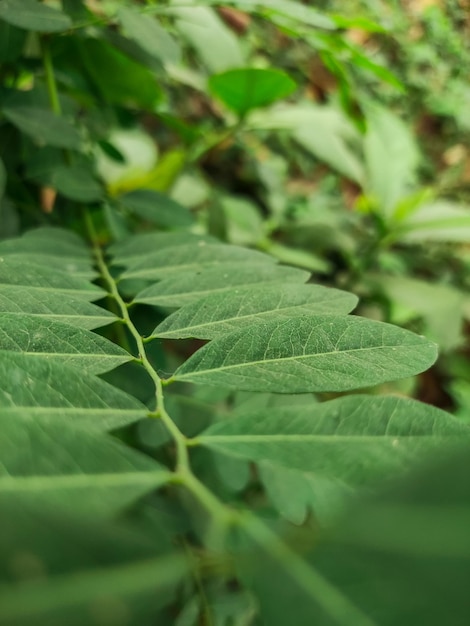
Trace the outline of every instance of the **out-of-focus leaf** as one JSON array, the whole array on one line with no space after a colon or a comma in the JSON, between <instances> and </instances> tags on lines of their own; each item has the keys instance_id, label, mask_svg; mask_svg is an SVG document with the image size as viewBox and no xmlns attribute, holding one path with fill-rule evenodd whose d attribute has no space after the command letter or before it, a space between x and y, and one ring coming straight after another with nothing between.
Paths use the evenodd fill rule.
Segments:
<instances>
[{"instance_id":1,"label":"out-of-focus leaf","mask_svg":"<svg viewBox=\"0 0 470 626\"><path fill-rule=\"evenodd\" d=\"M193 223L194 219L191 213L187 208L176 202L166 195L152 190L142 189L125 194L119 198L120 202L138 216L143 219L154 223L163 228L178 228L189 226Z\"/></svg>"},{"instance_id":2,"label":"out-of-focus leaf","mask_svg":"<svg viewBox=\"0 0 470 626\"><path fill-rule=\"evenodd\" d=\"M288 96L296 89L297 85L285 72L275 69L242 68L229 70L221 74L213 75L209 80L209 87L212 93L220 99L224 104L237 113L240 117L244 117L251 110L269 105L276 101Z\"/></svg>"},{"instance_id":3,"label":"out-of-focus leaf","mask_svg":"<svg viewBox=\"0 0 470 626\"><path fill-rule=\"evenodd\" d=\"M157 19L153 16L143 14L133 7L129 7L121 6L118 11L118 15L125 33L141 47L152 56L164 62L178 63L180 61L181 51L175 41L168 32L158 23Z\"/></svg>"},{"instance_id":4,"label":"out-of-focus leaf","mask_svg":"<svg viewBox=\"0 0 470 626\"><path fill-rule=\"evenodd\" d=\"M27 30L39 32L59 32L68 29L72 24L70 18L61 11L45 5L38 1L34 0L2 0L0 3L0 18L6 22L13 25Z\"/></svg>"},{"instance_id":5,"label":"out-of-focus leaf","mask_svg":"<svg viewBox=\"0 0 470 626\"><path fill-rule=\"evenodd\" d=\"M443 200L421 206L406 219L398 225L397 238L412 242L433 241L444 241L466 243L470 241L470 207Z\"/></svg>"},{"instance_id":6,"label":"out-of-focus leaf","mask_svg":"<svg viewBox=\"0 0 470 626\"><path fill-rule=\"evenodd\" d=\"M16 60L21 53L26 39L27 33L23 30L16 27L0 19L0 62L12 62Z\"/></svg>"},{"instance_id":7,"label":"out-of-focus leaf","mask_svg":"<svg viewBox=\"0 0 470 626\"><path fill-rule=\"evenodd\" d=\"M413 137L403 121L392 112L378 106L367 106L367 131L364 142L367 173L367 178L365 186L366 191L377 203L377 210L388 220L393 220L396 207L399 201L408 194L416 176L416 169L419 159L419 153Z\"/></svg>"},{"instance_id":8,"label":"out-of-focus leaf","mask_svg":"<svg viewBox=\"0 0 470 626\"><path fill-rule=\"evenodd\" d=\"M54 188L60 193L66 197L79 202L93 202L102 199L103 195L103 189L97 180L93 175L89 168L79 165L62 165L55 170L52 176L51 183Z\"/></svg>"},{"instance_id":9,"label":"out-of-focus leaf","mask_svg":"<svg viewBox=\"0 0 470 626\"><path fill-rule=\"evenodd\" d=\"M178 30L195 49L202 61L211 72L221 72L229 68L243 66L245 61L241 46L237 38L210 7L201 6L172 7L171 12L176 18L176 26Z\"/></svg>"},{"instance_id":10,"label":"out-of-focus leaf","mask_svg":"<svg viewBox=\"0 0 470 626\"><path fill-rule=\"evenodd\" d=\"M76 128L64 117L55 115L53 112L47 110L34 107L18 106L11 106L1 109L6 118L22 132L30 136L41 144L51 146L69 149L79 149L81 144L80 137Z\"/></svg>"}]
</instances>

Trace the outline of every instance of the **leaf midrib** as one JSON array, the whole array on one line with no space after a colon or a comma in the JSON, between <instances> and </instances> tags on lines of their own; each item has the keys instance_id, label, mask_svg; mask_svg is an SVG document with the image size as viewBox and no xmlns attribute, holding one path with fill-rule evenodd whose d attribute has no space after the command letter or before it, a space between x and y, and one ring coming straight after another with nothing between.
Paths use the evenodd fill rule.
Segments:
<instances>
[{"instance_id":1,"label":"leaf midrib","mask_svg":"<svg viewBox=\"0 0 470 626\"><path fill-rule=\"evenodd\" d=\"M137 470L132 472L112 473L88 473L59 475L23 476L0 476L0 493L24 491L37 491L54 490L61 487L76 488L92 485L98 487L103 487L116 485L121 486L124 484L145 483L151 484L155 479L169 480L173 477L170 472L163 470L145 471Z\"/></svg>"},{"instance_id":2,"label":"leaf midrib","mask_svg":"<svg viewBox=\"0 0 470 626\"><path fill-rule=\"evenodd\" d=\"M267 435L207 435L195 438L192 444L227 443L264 443L275 442L290 443L307 443L319 441L323 443L327 443L356 442L390 442L393 447L397 447L402 442L406 442L410 440L418 440L422 441L428 439L433 441L454 438L462 438L462 433L449 435L442 435L442 436L430 434L426 435L399 435L395 436L391 435L342 435L330 434L332 435L295 434L281 435L283 434Z\"/></svg>"}]
</instances>

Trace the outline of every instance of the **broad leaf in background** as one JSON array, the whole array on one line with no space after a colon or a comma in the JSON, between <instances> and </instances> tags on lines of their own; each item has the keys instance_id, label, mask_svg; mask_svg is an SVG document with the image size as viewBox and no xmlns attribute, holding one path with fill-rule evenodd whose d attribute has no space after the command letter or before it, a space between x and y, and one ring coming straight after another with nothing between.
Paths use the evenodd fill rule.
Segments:
<instances>
[{"instance_id":1,"label":"broad leaf in background","mask_svg":"<svg viewBox=\"0 0 470 626\"><path fill-rule=\"evenodd\" d=\"M166 195L149 189L141 189L123 195L118 198L121 204L136 215L144 220L151 222L162 228L183 228L192 224L194 219L191 213L187 208L176 202Z\"/></svg>"},{"instance_id":2,"label":"broad leaf in background","mask_svg":"<svg viewBox=\"0 0 470 626\"><path fill-rule=\"evenodd\" d=\"M58 192L66 197L79 202L89 203L98 201L103 198L104 190L93 174L90 168L82 165L64 165L55 169L52 176L51 184Z\"/></svg>"},{"instance_id":3,"label":"broad leaf in background","mask_svg":"<svg viewBox=\"0 0 470 626\"><path fill-rule=\"evenodd\" d=\"M292 285L268 285L238 288L226 293L215 293L184 307L167 318L151 333L157 337L173 338L196 337L204 339L213 339L254 322L287 319L309 313L322 314L326 313L339 314L347 314L357 305L357 299L353 294L317 285Z\"/></svg>"},{"instance_id":4,"label":"broad leaf in background","mask_svg":"<svg viewBox=\"0 0 470 626\"><path fill-rule=\"evenodd\" d=\"M81 143L81 139L76 127L65 118L56 115L50 111L33 107L19 106L11 106L2 108L2 112L8 120L18 128L22 132L36 140L39 144L74 150L79 150Z\"/></svg>"},{"instance_id":5,"label":"broad leaf in background","mask_svg":"<svg viewBox=\"0 0 470 626\"><path fill-rule=\"evenodd\" d=\"M366 192L377 205L378 212L388 221L393 221L395 210L399 201L408 194L416 178L416 170L419 160L419 153L413 137L404 122L393 113L376 105L370 105L366 107L367 117L367 130L364 141L364 146L367 174L365 188Z\"/></svg>"},{"instance_id":6,"label":"broad leaf in background","mask_svg":"<svg viewBox=\"0 0 470 626\"><path fill-rule=\"evenodd\" d=\"M292 94L298 85L286 73L280 70L270 69L244 68L229 70L221 74L213 75L209 80L209 89L216 96L228 107L234 111L241 119L251 110L269 105Z\"/></svg>"},{"instance_id":7,"label":"broad leaf in background","mask_svg":"<svg viewBox=\"0 0 470 626\"><path fill-rule=\"evenodd\" d=\"M426 204L420 207L405 220L398 225L398 232L404 241L417 242L457 242L468 243L470 239L470 207L443 200L430 204Z\"/></svg>"},{"instance_id":8,"label":"broad leaf in background","mask_svg":"<svg viewBox=\"0 0 470 626\"><path fill-rule=\"evenodd\" d=\"M178 63L181 58L181 52L179 47L166 29L162 27L154 16L142 14L139 10L129 7L121 6L118 11L118 16L125 33L128 37L134 41L149 54L164 63Z\"/></svg>"},{"instance_id":9,"label":"broad leaf in background","mask_svg":"<svg viewBox=\"0 0 470 626\"><path fill-rule=\"evenodd\" d=\"M2 0L0 3L0 18L6 22L15 26L31 31L48 33L64 31L71 27L72 23L70 19L67 15L56 9L45 5L38 1L34 0Z\"/></svg>"},{"instance_id":10,"label":"broad leaf in background","mask_svg":"<svg viewBox=\"0 0 470 626\"><path fill-rule=\"evenodd\" d=\"M266 111L253 113L248 119L248 128L257 129L285 130L291 132L295 141L316 158L324 162L348 178L362 185L365 179L364 169L360 160L349 146L347 141L359 143L359 135L347 118L337 110L329 106L315 106L309 103L298 104L283 104Z\"/></svg>"},{"instance_id":11,"label":"broad leaf in background","mask_svg":"<svg viewBox=\"0 0 470 626\"><path fill-rule=\"evenodd\" d=\"M171 8L171 13L176 19L176 28L180 33L197 52L198 56L210 72L220 72L233 67L239 67L245 65L245 59L239 40L235 35L223 22L214 10L203 6L184 6Z\"/></svg>"},{"instance_id":12,"label":"broad leaf in background","mask_svg":"<svg viewBox=\"0 0 470 626\"><path fill-rule=\"evenodd\" d=\"M48 416L52 421L56 415L58 419L75 421L79 424L98 430L110 430L139 420L145 417L148 411L138 400L93 375L81 371L75 367L58 362L14 352L0 352L0 407L2 416L6 419L14 420L24 415L31 417Z\"/></svg>"},{"instance_id":13,"label":"broad leaf in background","mask_svg":"<svg viewBox=\"0 0 470 626\"><path fill-rule=\"evenodd\" d=\"M261 322L219 338L206 345L184 363L174 374L174 380L205 384L226 386L249 391L270 391L278 393L300 393L324 391L343 391L365 387L418 374L431 366L437 356L436 346L423 337L390 325L357 317L321 316L310 315L282 321Z\"/></svg>"}]
</instances>

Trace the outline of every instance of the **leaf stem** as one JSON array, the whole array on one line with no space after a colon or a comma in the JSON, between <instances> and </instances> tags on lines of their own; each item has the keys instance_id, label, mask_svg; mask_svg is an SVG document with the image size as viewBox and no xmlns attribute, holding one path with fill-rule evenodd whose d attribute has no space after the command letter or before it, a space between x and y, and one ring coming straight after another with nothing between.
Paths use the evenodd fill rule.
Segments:
<instances>
[{"instance_id":1,"label":"leaf stem","mask_svg":"<svg viewBox=\"0 0 470 626\"><path fill-rule=\"evenodd\" d=\"M52 111L57 115L60 116L62 112L59 97L50 51L49 42L46 35L41 40L42 61L46 80L47 90Z\"/></svg>"}]
</instances>

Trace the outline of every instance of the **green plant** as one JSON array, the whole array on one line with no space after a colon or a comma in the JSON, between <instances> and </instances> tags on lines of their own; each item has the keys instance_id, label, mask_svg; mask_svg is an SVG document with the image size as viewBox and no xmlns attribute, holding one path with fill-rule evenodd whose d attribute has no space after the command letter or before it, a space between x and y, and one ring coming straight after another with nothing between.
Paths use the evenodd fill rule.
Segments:
<instances>
[{"instance_id":1,"label":"green plant","mask_svg":"<svg viewBox=\"0 0 470 626\"><path fill-rule=\"evenodd\" d=\"M2 544L7 581L1 615L4 623L108 623L115 611L131 624L178 614L178 603L195 603L195 619L211 620L210 603L228 594L236 579L251 588L250 577L258 575L246 559L260 550L272 567L306 595L305 619L312 619L320 608L337 624L350 623L347 614L369 624L367 616L306 563L282 526L282 518L303 524L310 509L319 523L333 517L340 502L357 486L374 487L430 454L441 454L448 444L469 436L468 428L443 412L404 398L354 394L318 404L310 394L282 406L263 406L263 393L301 394L346 391L416 374L433 363L436 347L422 337L396 327L345 314L357 303L352 294L305 283L307 273L278 266L270 256L183 233L137 235L102 251L91 215L84 215L92 244L91 250L72 232L43 228L1 244L1 415L3 436L1 494L5 524ZM183 362L170 377L161 378L151 350L152 341L162 338L198 337L212 340ZM144 403L96 376L126 363L139 364L155 387ZM179 307L144 338L132 320L132 308L139 303ZM121 342L127 350L90 330L111 323L125 335ZM135 534L122 538L106 525L126 512ZM198 400L186 383L204 386L203 423L193 424ZM250 597L237 590L234 615L256 613ZM259 481L282 517L278 518L256 492L249 492ZM117 315L90 303L107 295ZM128 305L119 288L131 293L143 281L146 285ZM156 438L144 431L153 420L163 427ZM232 396L242 391L257 392L247 404ZM81 547L60 554L62 538ZM240 284L240 272L250 270L252 285ZM137 422L142 431L136 442L129 425ZM91 283L94 267L99 275L100 288ZM251 479L247 463L255 463L258 471ZM313 542L318 532L311 527L306 536ZM243 543L229 544L234 532ZM267 592L259 591L262 609ZM102 535L107 537L103 546L96 545ZM192 599L192 576L197 599ZM176 403L175 416L167 406ZM59 259L64 271L55 268Z\"/></svg>"},{"instance_id":2,"label":"green plant","mask_svg":"<svg viewBox=\"0 0 470 626\"><path fill-rule=\"evenodd\" d=\"M284 244L282 237L295 211L281 191L285 169L275 156L293 144L292 157L301 167L305 151L363 185L380 240L394 233L397 201L408 217L415 205L407 194L411 168L399 168L390 192L389 177L362 179L363 166L348 144L360 145L364 130L355 90L365 75L402 88L393 75L345 39L340 29L359 26L373 33L383 29L372 21L329 15L293 1L234 3L293 44L283 68L288 70L298 51L315 49L340 83L338 108L275 103L292 95L309 64L294 72L269 69L256 31L241 44L213 8L185 3L92 3L64 0L60 11L54 2L0 0L1 116L0 223L0 624L37 626L250 625L308 625L437 624L467 621L469 484L466 458L446 459L462 446L467 455L470 431L466 423L441 410L406 397L380 394L379 384L417 376L435 362L438 347L430 340L401 328L349 314L358 303L355 294L311 282L310 270L329 273L331 265L321 252ZM239 151L256 162L268 219L250 199L215 190L211 200L193 200L206 194L211 158L230 158ZM269 146L266 163L256 157L260 146ZM455 621L447 619L450 605L457 611Z\"/></svg>"}]
</instances>

